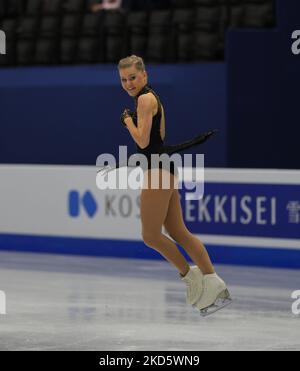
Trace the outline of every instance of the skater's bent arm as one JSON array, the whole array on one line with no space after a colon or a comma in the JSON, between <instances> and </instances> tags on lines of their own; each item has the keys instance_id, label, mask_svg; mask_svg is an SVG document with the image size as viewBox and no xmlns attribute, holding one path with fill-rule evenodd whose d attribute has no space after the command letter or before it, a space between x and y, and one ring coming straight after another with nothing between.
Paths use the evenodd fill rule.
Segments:
<instances>
[{"instance_id":1,"label":"skater's bent arm","mask_svg":"<svg viewBox=\"0 0 300 371\"><path fill-rule=\"evenodd\" d=\"M137 128L133 123L132 119L128 119L127 127L131 135L140 148L145 148L149 145L150 139L150 134L152 125L153 113L153 101L150 95L143 95L139 97L138 102L137 115L138 119Z\"/></svg>"}]
</instances>

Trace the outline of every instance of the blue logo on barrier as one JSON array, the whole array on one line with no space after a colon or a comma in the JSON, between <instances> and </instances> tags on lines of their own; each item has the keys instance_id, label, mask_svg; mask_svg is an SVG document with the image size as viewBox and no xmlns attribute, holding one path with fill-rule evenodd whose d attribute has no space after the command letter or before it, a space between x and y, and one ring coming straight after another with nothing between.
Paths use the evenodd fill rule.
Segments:
<instances>
[{"instance_id":1,"label":"blue logo on barrier","mask_svg":"<svg viewBox=\"0 0 300 371\"><path fill-rule=\"evenodd\" d=\"M69 212L70 216L74 218L79 217L80 213L80 205L82 204L83 207L90 218L93 218L97 212L98 208L97 204L92 194L88 191L84 193L83 197L80 197L80 193L77 191L71 191L69 194Z\"/></svg>"}]
</instances>

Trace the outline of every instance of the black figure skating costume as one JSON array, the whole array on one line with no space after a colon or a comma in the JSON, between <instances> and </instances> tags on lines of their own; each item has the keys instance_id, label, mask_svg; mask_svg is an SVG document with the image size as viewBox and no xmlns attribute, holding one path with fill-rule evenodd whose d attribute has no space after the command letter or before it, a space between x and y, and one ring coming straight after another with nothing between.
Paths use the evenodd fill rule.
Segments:
<instances>
[{"instance_id":1,"label":"black figure skating costume","mask_svg":"<svg viewBox=\"0 0 300 371\"><path fill-rule=\"evenodd\" d=\"M212 130L207 132L201 133L192 139L188 141L175 145L165 145L160 133L160 127L162 115L162 107L159 96L155 92L150 85L146 85L134 98L135 107L133 112L127 109L127 113L131 116L136 127L138 123L137 113L138 99L142 94L152 93L156 97L158 104L158 112L153 118L149 144L146 148L142 149L136 143L137 154L142 154L148 159L148 169L156 168L151 160L151 154L156 154L160 155L164 154L171 155L175 153L179 153L190 148L204 143L215 134L218 130ZM114 168L105 167L100 169L99 171L106 169L106 172L127 166L132 168L133 166L128 165L128 159L126 163L117 163ZM174 162L170 161L166 168L173 174L178 174L177 168ZM163 162L165 164L159 163L159 168L164 168L166 161ZM121 120L124 126L124 115L122 115Z\"/></svg>"}]
</instances>

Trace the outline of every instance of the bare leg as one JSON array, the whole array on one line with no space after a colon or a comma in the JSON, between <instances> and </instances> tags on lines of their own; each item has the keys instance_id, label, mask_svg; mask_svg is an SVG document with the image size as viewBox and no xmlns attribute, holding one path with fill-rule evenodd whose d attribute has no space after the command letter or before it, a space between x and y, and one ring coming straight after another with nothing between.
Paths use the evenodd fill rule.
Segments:
<instances>
[{"instance_id":1,"label":"bare leg","mask_svg":"<svg viewBox=\"0 0 300 371\"><path fill-rule=\"evenodd\" d=\"M141 195L141 211L142 233L143 239L146 245L158 251L167 260L178 269L181 275L185 276L189 270L189 264L179 250L175 243L169 238L162 234L162 227L165 219L168 212L170 199L175 189L152 189L148 189L143 189Z\"/></svg>"},{"instance_id":2,"label":"bare leg","mask_svg":"<svg viewBox=\"0 0 300 371\"><path fill-rule=\"evenodd\" d=\"M183 247L194 262L201 270L204 275L216 273L209 256L202 242L189 231L186 227L183 218L182 214L182 210L180 202L180 197L178 189L174 189L171 196L168 212L165 220L164 225L170 237L174 239L177 243Z\"/></svg>"}]
</instances>

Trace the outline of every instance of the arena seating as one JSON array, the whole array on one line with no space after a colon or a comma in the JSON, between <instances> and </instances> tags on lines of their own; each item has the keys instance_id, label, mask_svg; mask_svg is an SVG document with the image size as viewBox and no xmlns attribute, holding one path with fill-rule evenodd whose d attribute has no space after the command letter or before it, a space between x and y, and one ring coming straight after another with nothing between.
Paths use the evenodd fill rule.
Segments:
<instances>
[{"instance_id":1,"label":"arena seating","mask_svg":"<svg viewBox=\"0 0 300 371\"><path fill-rule=\"evenodd\" d=\"M179 63L186 62L219 61L224 59L224 43L226 32L229 28L267 28L276 26L274 0L170 0L168 9L159 9L148 7L144 10L122 9L91 13L88 0L0 0L0 29L6 33L7 53L0 56L0 65L4 66L33 65L115 63L121 58L130 54L137 54L145 57L146 62L157 63Z\"/></svg>"}]
</instances>

